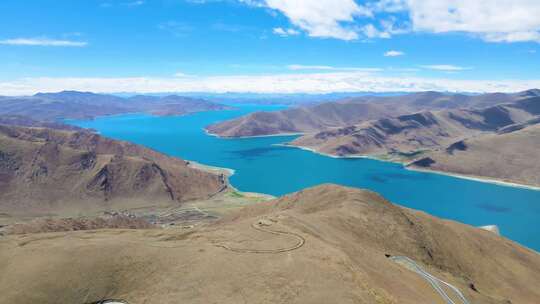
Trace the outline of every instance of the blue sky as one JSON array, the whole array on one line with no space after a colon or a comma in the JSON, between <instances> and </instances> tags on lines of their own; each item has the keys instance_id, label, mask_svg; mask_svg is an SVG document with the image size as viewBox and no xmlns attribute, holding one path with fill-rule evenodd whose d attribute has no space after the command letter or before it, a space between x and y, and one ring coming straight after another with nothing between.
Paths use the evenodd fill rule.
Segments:
<instances>
[{"instance_id":1,"label":"blue sky","mask_svg":"<svg viewBox=\"0 0 540 304\"><path fill-rule=\"evenodd\" d=\"M447 0L378 0L368 1L338 0L92 0L1 0L0 5L0 94L11 95L66 89L76 89L106 92L134 91L145 92L176 91L205 91L304 92L414 90L509 91L540 85L540 0L451 1Z\"/></svg>"}]
</instances>

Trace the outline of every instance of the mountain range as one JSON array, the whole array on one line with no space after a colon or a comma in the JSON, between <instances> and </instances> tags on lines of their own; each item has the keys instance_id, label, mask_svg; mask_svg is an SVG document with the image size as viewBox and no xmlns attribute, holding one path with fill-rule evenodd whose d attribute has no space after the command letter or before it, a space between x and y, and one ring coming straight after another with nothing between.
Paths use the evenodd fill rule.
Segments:
<instances>
[{"instance_id":1,"label":"mountain range","mask_svg":"<svg viewBox=\"0 0 540 304\"><path fill-rule=\"evenodd\" d=\"M327 102L315 105L298 107L274 112L257 112L238 118L214 124L206 127L208 132L222 137L237 137L284 134L293 133L310 133L330 128L343 127L360 123L369 120L395 117L401 115L424 111L465 108L479 108L492 106L502 103L507 103L526 98L540 96L540 90L530 90L512 94L494 93L478 95L452 94L429 91L397 96L365 96L343 99L333 102Z\"/></svg>"},{"instance_id":2,"label":"mountain range","mask_svg":"<svg viewBox=\"0 0 540 304\"><path fill-rule=\"evenodd\" d=\"M0 97L0 116L8 117L13 116L24 117L38 121L55 122L62 119L90 119L99 116L132 113L147 113L157 115L179 115L201 111L219 110L230 109L230 106L225 105L201 99L172 95L159 97L155 96L138 95L126 98L112 95L73 91L63 91L58 93L39 93L32 96L10 97Z\"/></svg>"},{"instance_id":3,"label":"mountain range","mask_svg":"<svg viewBox=\"0 0 540 304\"><path fill-rule=\"evenodd\" d=\"M218 123L207 127L209 132L225 137L234 137L294 133L299 132L303 135L287 144L334 156L345 157L365 156L406 163L410 168L434 170L475 177L482 177L538 187L537 153L540 143L535 126L540 125L540 90L530 90L513 94L498 93L478 95L446 94L434 92L425 92L399 96L357 98L307 107L296 108L277 112L255 113L236 119Z\"/></svg>"},{"instance_id":4,"label":"mountain range","mask_svg":"<svg viewBox=\"0 0 540 304\"><path fill-rule=\"evenodd\" d=\"M292 143L296 145L316 148L320 152L337 155L355 155L399 153L408 153L417 151L421 149L431 149L445 146L462 139L496 131L509 126L532 122L540 115L540 96L517 101L509 104L503 104L481 109L461 109L430 111L425 111L388 118L367 121L359 124L306 135L299 138Z\"/></svg>"}]
</instances>

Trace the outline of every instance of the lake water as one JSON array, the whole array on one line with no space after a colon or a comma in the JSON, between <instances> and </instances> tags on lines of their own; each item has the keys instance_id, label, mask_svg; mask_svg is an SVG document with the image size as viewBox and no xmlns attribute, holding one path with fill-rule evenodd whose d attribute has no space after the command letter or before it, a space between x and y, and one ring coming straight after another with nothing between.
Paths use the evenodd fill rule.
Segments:
<instances>
[{"instance_id":1,"label":"lake water","mask_svg":"<svg viewBox=\"0 0 540 304\"><path fill-rule=\"evenodd\" d=\"M294 148L276 145L292 140L295 136L266 137L242 139L222 139L207 135L203 130L206 125L260 110L269 111L283 109L278 106L244 105L235 110L198 113L184 116L160 117L138 114L104 117L89 121L81 120L71 120L66 122L79 126L98 130L102 135L143 145L167 154L209 165L234 169L235 173L230 180L235 187L242 191L256 192L280 195L323 183L332 183L368 189L378 192L393 202L412 208L422 210L436 216L455 220L476 226L492 224L499 226L503 235L540 252L540 191L490 184L436 174L417 172L404 169L403 165L367 159L337 159Z\"/></svg>"}]
</instances>

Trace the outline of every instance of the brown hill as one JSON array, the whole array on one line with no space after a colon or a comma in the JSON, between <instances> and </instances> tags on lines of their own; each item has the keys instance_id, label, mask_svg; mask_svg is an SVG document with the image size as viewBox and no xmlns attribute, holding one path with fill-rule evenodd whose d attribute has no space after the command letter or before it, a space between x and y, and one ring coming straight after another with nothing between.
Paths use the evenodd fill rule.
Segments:
<instances>
[{"instance_id":1,"label":"brown hill","mask_svg":"<svg viewBox=\"0 0 540 304\"><path fill-rule=\"evenodd\" d=\"M223 137L234 137L268 135L292 133L309 133L330 128L343 127L361 123L365 121L392 117L421 111L464 108L477 108L493 106L497 104L513 102L521 99L540 96L540 92L536 89L514 94L494 93L479 95L449 94L434 92L422 92L399 96L368 96L345 99L337 102L328 102L313 106L302 107L273 112L257 112L235 119L222 122L207 126L207 132Z\"/></svg>"},{"instance_id":2,"label":"brown hill","mask_svg":"<svg viewBox=\"0 0 540 304\"><path fill-rule=\"evenodd\" d=\"M105 138L90 132L65 131L42 128L30 128L6 126L0 125L0 213L15 214L36 214L91 211L98 209L107 209L113 206L125 206L134 207L152 204L171 204L210 196L227 187L226 177L192 168L185 161L169 157L152 150L137 145Z\"/></svg>"},{"instance_id":3,"label":"brown hill","mask_svg":"<svg viewBox=\"0 0 540 304\"><path fill-rule=\"evenodd\" d=\"M412 163L410 167L434 170L479 177L486 177L540 187L540 164L538 160L540 156L540 123L530 125L526 124L523 128L510 132L506 129L499 133L485 135L468 139L454 143L444 150L428 153L422 158ZM516 128L515 124L512 128Z\"/></svg>"},{"instance_id":4,"label":"brown hill","mask_svg":"<svg viewBox=\"0 0 540 304\"><path fill-rule=\"evenodd\" d=\"M8 125L28 127L39 127L56 129L67 130L78 130L80 131L85 129L76 126L65 124L59 122L55 122L41 121L35 120L26 116L16 115L0 115L0 125Z\"/></svg>"},{"instance_id":5,"label":"brown hill","mask_svg":"<svg viewBox=\"0 0 540 304\"><path fill-rule=\"evenodd\" d=\"M536 303L540 296L540 255L493 233L394 205L372 192L329 185L309 189L269 202L248 207L215 224L191 230L177 229L137 231L111 230L11 236L0 238L0 303L90 303L108 298L123 299L131 304L148 303L396 303L404 304L445 303L440 295L418 274L391 260L386 256L407 256L432 275L456 286L471 303L480 304ZM443 287L457 303L461 303L448 288Z\"/></svg>"},{"instance_id":6,"label":"brown hill","mask_svg":"<svg viewBox=\"0 0 540 304\"><path fill-rule=\"evenodd\" d=\"M501 105L480 109L462 109L435 111L428 111L371 121L352 126L305 135L293 141L292 145L310 148L323 153L342 156L359 155L368 155L385 156L389 154L394 154L406 156L423 151L444 148L453 143L470 137L497 131L506 127L516 127L525 122L533 123L534 119L540 116L540 96L521 100L511 104Z\"/></svg>"},{"instance_id":7,"label":"brown hill","mask_svg":"<svg viewBox=\"0 0 540 304\"><path fill-rule=\"evenodd\" d=\"M222 137L236 137L266 135L288 133L296 133L316 131L327 128L353 124L363 120L374 119L387 116L391 113L395 113L397 110L382 104L359 103L353 102L332 102L310 107L302 107L273 112L257 112L235 119L211 125L206 128L209 133L218 135Z\"/></svg>"},{"instance_id":8,"label":"brown hill","mask_svg":"<svg viewBox=\"0 0 540 304\"><path fill-rule=\"evenodd\" d=\"M156 226L141 218L128 216L123 214L116 214L112 215L106 215L95 217L60 218L37 218L30 221L23 222L19 222L9 226L5 230L5 234L23 234L40 233L66 231L93 230L102 229L145 229L156 228Z\"/></svg>"}]
</instances>

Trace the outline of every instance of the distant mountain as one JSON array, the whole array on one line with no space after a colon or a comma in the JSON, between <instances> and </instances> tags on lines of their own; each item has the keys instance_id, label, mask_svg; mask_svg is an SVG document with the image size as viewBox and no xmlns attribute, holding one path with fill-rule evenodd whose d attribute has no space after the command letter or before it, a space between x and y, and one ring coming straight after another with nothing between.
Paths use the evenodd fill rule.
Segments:
<instances>
[{"instance_id":1,"label":"distant mountain","mask_svg":"<svg viewBox=\"0 0 540 304\"><path fill-rule=\"evenodd\" d=\"M69 91L62 91L57 93L38 93L32 96L32 97L43 100L47 100L51 102L60 102L78 104L88 104L108 106L116 106L120 107L124 106L125 100L122 98L116 96L104 94L98 94L89 92Z\"/></svg>"},{"instance_id":2,"label":"distant mountain","mask_svg":"<svg viewBox=\"0 0 540 304\"><path fill-rule=\"evenodd\" d=\"M254 113L235 119L214 124L207 127L208 132L224 137L233 137L267 135L290 133L308 133L336 127L343 127L360 123L367 120L395 117L400 115L414 113L420 111L464 108L478 108L492 106L497 104L513 102L517 100L536 96L539 90L532 90L513 94L495 93L479 95L451 94L430 91L396 96L366 96L343 99L339 101L323 103L318 105L301 107L274 112L264 112Z\"/></svg>"},{"instance_id":3,"label":"distant mountain","mask_svg":"<svg viewBox=\"0 0 540 304\"><path fill-rule=\"evenodd\" d=\"M407 94L403 92L347 92L325 93L318 94L316 93L248 93L230 92L220 93L198 92L184 92L180 93L153 93L145 94L145 96L164 96L177 94L188 97L197 98L223 103L236 104L251 104L274 105L300 105L313 104L360 96L394 96ZM114 95L118 96L130 97L138 94L132 93L123 93Z\"/></svg>"},{"instance_id":4,"label":"distant mountain","mask_svg":"<svg viewBox=\"0 0 540 304\"><path fill-rule=\"evenodd\" d=\"M131 105L138 108L142 111L151 113L151 114L163 116L170 115L176 115L195 112L223 110L232 108L232 107L206 100L174 95L169 95L161 97L155 97L142 95L139 95L128 98Z\"/></svg>"},{"instance_id":5,"label":"distant mountain","mask_svg":"<svg viewBox=\"0 0 540 304\"><path fill-rule=\"evenodd\" d=\"M111 95L72 91L65 91L57 93L39 93L33 96L21 97L0 97L0 115L15 115L27 117L39 121L54 121L65 118L80 119L107 115L142 112L158 115L180 115L193 112L204 111L229 109L229 106L224 105L201 99L172 95L163 97L147 96L141 95L129 98L124 98Z\"/></svg>"},{"instance_id":6,"label":"distant mountain","mask_svg":"<svg viewBox=\"0 0 540 304\"><path fill-rule=\"evenodd\" d=\"M166 156L157 152L134 144L108 139L86 131L66 131L43 128L29 128L0 125L0 213L9 214L51 214L100 210L116 207L134 207L160 204L173 205L192 199L206 198L228 187L226 177L191 168L187 162Z\"/></svg>"}]
</instances>

